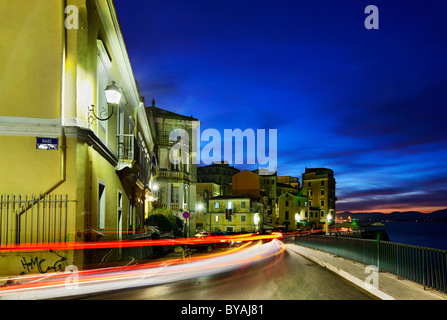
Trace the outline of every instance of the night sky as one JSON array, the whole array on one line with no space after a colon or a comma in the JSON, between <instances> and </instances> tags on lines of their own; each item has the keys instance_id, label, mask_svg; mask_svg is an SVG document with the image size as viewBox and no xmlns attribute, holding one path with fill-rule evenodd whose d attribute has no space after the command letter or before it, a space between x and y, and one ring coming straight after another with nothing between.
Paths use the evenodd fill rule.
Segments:
<instances>
[{"instance_id":1,"label":"night sky","mask_svg":"<svg viewBox=\"0 0 447 320\"><path fill-rule=\"evenodd\" d=\"M334 170L337 183L337 211L378 211L385 212L415 210L429 212L447 207L447 1L404 1L262 0L114 0L133 70L147 105L155 98L159 107L201 120L201 129L214 128L223 134L223 129L278 129L278 175L301 176L306 167L326 167ZM366 5L377 5L379 12L379 30L367 30L364 25ZM251 166L235 165L240 169Z\"/></svg>"}]
</instances>

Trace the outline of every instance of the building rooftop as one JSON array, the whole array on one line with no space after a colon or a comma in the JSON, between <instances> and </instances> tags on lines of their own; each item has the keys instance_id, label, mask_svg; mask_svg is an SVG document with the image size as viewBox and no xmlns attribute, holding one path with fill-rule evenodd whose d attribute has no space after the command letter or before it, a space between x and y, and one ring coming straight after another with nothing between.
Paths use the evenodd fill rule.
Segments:
<instances>
[{"instance_id":1,"label":"building rooftop","mask_svg":"<svg viewBox=\"0 0 447 320\"><path fill-rule=\"evenodd\" d=\"M181 120L188 121L200 121L191 115L190 117L186 116L173 112L163 109L159 108L155 106L155 100L152 101L152 106L148 107L146 107L146 113L150 114L154 118L165 118Z\"/></svg>"}]
</instances>

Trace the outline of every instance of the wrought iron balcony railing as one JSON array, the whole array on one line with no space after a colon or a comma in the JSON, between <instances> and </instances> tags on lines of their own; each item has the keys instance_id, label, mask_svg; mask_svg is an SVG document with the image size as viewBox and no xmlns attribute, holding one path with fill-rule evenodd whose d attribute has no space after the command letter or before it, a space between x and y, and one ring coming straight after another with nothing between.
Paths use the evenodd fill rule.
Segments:
<instances>
[{"instance_id":1,"label":"wrought iron balcony railing","mask_svg":"<svg viewBox=\"0 0 447 320\"><path fill-rule=\"evenodd\" d=\"M134 160L135 156L135 139L133 134L117 134L118 144L118 156L119 160Z\"/></svg>"}]
</instances>

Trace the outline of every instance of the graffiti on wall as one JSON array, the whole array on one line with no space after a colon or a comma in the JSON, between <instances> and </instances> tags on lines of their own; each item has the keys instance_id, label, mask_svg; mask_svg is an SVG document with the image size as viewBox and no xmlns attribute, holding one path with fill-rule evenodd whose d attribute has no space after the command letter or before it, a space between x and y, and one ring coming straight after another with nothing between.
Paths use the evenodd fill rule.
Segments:
<instances>
[{"instance_id":1,"label":"graffiti on wall","mask_svg":"<svg viewBox=\"0 0 447 320\"><path fill-rule=\"evenodd\" d=\"M54 262L37 256L31 257L24 257L20 260L23 270L20 274L22 275L26 272L30 272L34 273L36 271L42 274L49 272L58 272L56 273L64 272L68 264L66 258L51 250L49 251L55 254L60 258Z\"/></svg>"}]
</instances>

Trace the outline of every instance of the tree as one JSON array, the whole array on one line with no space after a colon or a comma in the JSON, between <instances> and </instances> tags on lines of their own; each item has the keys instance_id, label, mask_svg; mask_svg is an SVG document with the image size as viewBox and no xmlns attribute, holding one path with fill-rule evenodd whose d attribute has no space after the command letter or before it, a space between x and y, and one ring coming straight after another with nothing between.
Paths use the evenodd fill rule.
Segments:
<instances>
[{"instance_id":1,"label":"tree","mask_svg":"<svg viewBox=\"0 0 447 320\"><path fill-rule=\"evenodd\" d=\"M173 213L171 209L162 208L153 209L149 214L147 219L145 219L145 224L146 226L150 225L157 226L161 232L169 232L173 231L175 236L181 236L183 228L183 221L177 216Z\"/></svg>"},{"instance_id":2,"label":"tree","mask_svg":"<svg viewBox=\"0 0 447 320\"><path fill-rule=\"evenodd\" d=\"M164 214L156 213L154 214L149 214L149 215L147 219L145 219L145 225L148 226L156 226L162 233L166 232L170 232L173 230L171 222Z\"/></svg>"}]
</instances>

